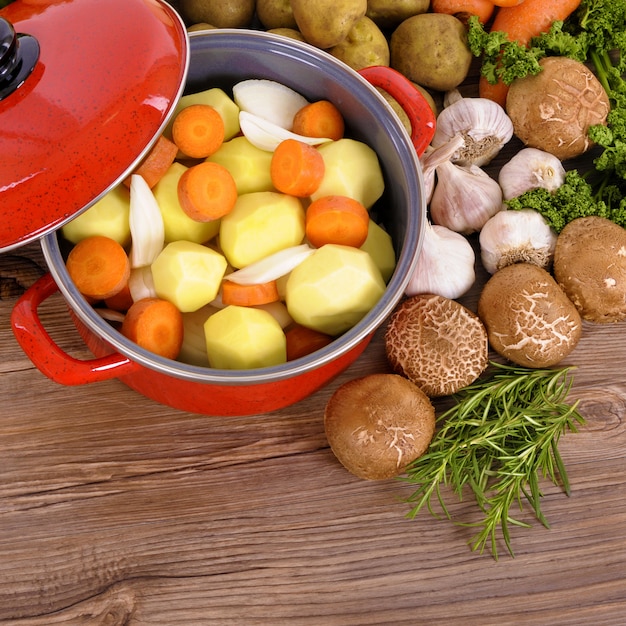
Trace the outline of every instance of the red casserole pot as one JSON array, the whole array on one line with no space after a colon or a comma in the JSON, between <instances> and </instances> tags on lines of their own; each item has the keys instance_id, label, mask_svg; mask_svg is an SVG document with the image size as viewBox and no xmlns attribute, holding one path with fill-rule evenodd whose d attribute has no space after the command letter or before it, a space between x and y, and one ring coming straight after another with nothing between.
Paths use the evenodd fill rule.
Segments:
<instances>
[{"instance_id":1,"label":"red casserole pot","mask_svg":"<svg viewBox=\"0 0 626 626\"><path fill-rule=\"evenodd\" d=\"M65 268L62 243L54 232L45 236L41 244L50 272L28 290L15 306L12 316L13 331L26 354L45 375L64 385L78 385L117 378L136 391L159 402L184 411L215 415L260 414L288 406L312 394L352 363L365 349L375 331L385 320L402 297L418 258L426 216L423 180L418 157L430 142L434 131L434 118L424 99L402 76L387 68L368 68L359 74L324 52L306 44L260 31L224 29L193 32L190 36L190 59L186 90L192 92L217 86L227 90L237 81L250 78L265 78L286 84L310 100L329 99L339 107L345 117L348 135L368 143L378 154L385 178L386 192L373 209L392 237L397 255L397 266L383 297L357 325L317 352L279 366L248 370L221 370L184 364L149 353L128 340L98 315L75 288ZM79 333L95 357L91 360L77 360L60 349L45 330L38 315L38 306L58 290L63 294ZM400 101L409 115L414 130L411 137L372 84L381 86Z\"/></svg>"}]
</instances>

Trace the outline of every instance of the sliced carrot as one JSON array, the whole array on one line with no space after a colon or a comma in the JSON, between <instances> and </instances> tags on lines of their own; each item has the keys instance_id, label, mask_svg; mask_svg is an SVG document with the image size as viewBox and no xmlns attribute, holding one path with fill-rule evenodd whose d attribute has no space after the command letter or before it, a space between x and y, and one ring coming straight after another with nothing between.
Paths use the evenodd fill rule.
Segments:
<instances>
[{"instance_id":1,"label":"sliced carrot","mask_svg":"<svg viewBox=\"0 0 626 626\"><path fill-rule=\"evenodd\" d=\"M292 131L297 134L309 137L313 137L328 138L333 140L337 140L343 137L345 130L345 122L343 116L337 107L331 102L327 100L321 100L306 105L295 114L293 122Z\"/></svg>"},{"instance_id":2,"label":"sliced carrot","mask_svg":"<svg viewBox=\"0 0 626 626\"><path fill-rule=\"evenodd\" d=\"M466 23L470 16L474 15L478 17L479 21L484 25L490 19L493 14L495 7L494 3L490 0L431 0L430 7L432 12L452 15Z\"/></svg>"},{"instance_id":3,"label":"sliced carrot","mask_svg":"<svg viewBox=\"0 0 626 626\"><path fill-rule=\"evenodd\" d=\"M504 32L510 41L516 41L525 46L529 45L532 38L548 31L555 20L564 20L579 7L581 0L524 0L521 4L499 8L493 20L490 30ZM491 84L481 77L479 84L479 96L494 100L505 107L508 85Z\"/></svg>"},{"instance_id":4,"label":"sliced carrot","mask_svg":"<svg viewBox=\"0 0 626 626\"><path fill-rule=\"evenodd\" d=\"M279 144L273 153L270 168L270 175L273 184L279 192L303 198L310 196L319 188L325 173L325 165L321 153L314 147L295 139L286 139Z\"/></svg>"},{"instance_id":5,"label":"sliced carrot","mask_svg":"<svg viewBox=\"0 0 626 626\"><path fill-rule=\"evenodd\" d=\"M188 168L179 179L177 188L179 201L182 209L191 219L201 222L209 222L220 218L229 213L234 206L238 195L235 181L228 169L217 163L205 161Z\"/></svg>"},{"instance_id":6,"label":"sliced carrot","mask_svg":"<svg viewBox=\"0 0 626 626\"><path fill-rule=\"evenodd\" d=\"M217 151L224 141L225 133L225 124L217 109L207 104L194 104L183 108L174 119L172 127L172 137L179 150L187 156L193 158L205 158Z\"/></svg>"},{"instance_id":7,"label":"sliced carrot","mask_svg":"<svg viewBox=\"0 0 626 626\"><path fill-rule=\"evenodd\" d=\"M133 305L133 299L130 291L129 282L127 281L123 288L119 292L112 296L105 299L104 303L107 308L117 311L125 312Z\"/></svg>"},{"instance_id":8,"label":"sliced carrot","mask_svg":"<svg viewBox=\"0 0 626 626\"><path fill-rule=\"evenodd\" d=\"M367 210L360 202L347 196L329 195L317 199L309 205L306 212L305 221L305 228L306 236L312 246L319 247L329 243L359 247L364 243L367 236L369 224L369 214Z\"/></svg>"},{"instance_id":9,"label":"sliced carrot","mask_svg":"<svg viewBox=\"0 0 626 626\"><path fill-rule=\"evenodd\" d=\"M99 235L95 235L86 238L77 243L71 250L66 261L66 268L77 289L86 297L101 300L110 298L121 290L127 282L130 275L130 263L127 253L119 243L111 238Z\"/></svg>"},{"instance_id":10,"label":"sliced carrot","mask_svg":"<svg viewBox=\"0 0 626 626\"><path fill-rule=\"evenodd\" d=\"M134 303L127 312L121 327L121 333L126 337L148 351L167 358L174 359L179 355L184 335L182 314L175 305L168 301L158 298L144 298Z\"/></svg>"},{"instance_id":11,"label":"sliced carrot","mask_svg":"<svg viewBox=\"0 0 626 626\"><path fill-rule=\"evenodd\" d=\"M287 360L290 361L307 355L330 344L333 340L332 336L326 334L299 324L293 324L286 332L286 342Z\"/></svg>"},{"instance_id":12,"label":"sliced carrot","mask_svg":"<svg viewBox=\"0 0 626 626\"><path fill-rule=\"evenodd\" d=\"M146 157L133 173L142 176L150 188L153 188L165 174L174 161L178 153L178 146L161 134ZM125 187L130 187L131 176L124 180Z\"/></svg>"},{"instance_id":13,"label":"sliced carrot","mask_svg":"<svg viewBox=\"0 0 626 626\"><path fill-rule=\"evenodd\" d=\"M260 284L239 284L225 279L222 283L222 302L226 305L251 306L259 305L279 301L280 297L276 280Z\"/></svg>"}]
</instances>

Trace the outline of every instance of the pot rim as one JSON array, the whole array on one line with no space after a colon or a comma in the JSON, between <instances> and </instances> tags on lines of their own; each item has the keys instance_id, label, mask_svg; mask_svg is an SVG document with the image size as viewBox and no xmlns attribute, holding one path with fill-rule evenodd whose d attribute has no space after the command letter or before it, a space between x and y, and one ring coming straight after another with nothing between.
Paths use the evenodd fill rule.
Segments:
<instances>
[{"instance_id":1,"label":"pot rim","mask_svg":"<svg viewBox=\"0 0 626 626\"><path fill-rule=\"evenodd\" d=\"M174 377L192 381L225 385L260 384L294 377L322 367L354 348L373 334L391 313L404 294L405 289L417 264L422 243L426 217L416 210L407 210L407 223L405 240L417 242L413 251L404 246L399 251L395 269L380 300L356 325L335 339L327 346L309 355L275 366L245 370L226 370L188 364L164 358L146 350L126 338L99 314L95 310L77 290L68 274L62 257L56 231L41 238L41 247L48 267L60 291L73 311L88 329L109 344L112 349L143 366ZM426 206L423 176L419 159L407 131L391 107L375 87L358 73L328 53L305 43L268 32L245 29L217 29L189 32L191 47L198 38L225 39L228 44L233 39L243 38L264 45L271 43L277 53L290 54L295 47L310 63L336 80L347 90L358 89L380 113L392 117L397 136L392 138L394 142L403 144L410 162L405 164L407 172L413 172L407 181L421 207Z\"/></svg>"}]
</instances>

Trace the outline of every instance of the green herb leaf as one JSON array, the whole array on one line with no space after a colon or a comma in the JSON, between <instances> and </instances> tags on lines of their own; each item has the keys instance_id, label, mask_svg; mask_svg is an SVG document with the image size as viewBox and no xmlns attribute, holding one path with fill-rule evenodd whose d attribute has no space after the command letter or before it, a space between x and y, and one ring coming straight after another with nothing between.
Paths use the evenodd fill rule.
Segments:
<instances>
[{"instance_id":1,"label":"green herb leaf","mask_svg":"<svg viewBox=\"0 0 626 626\"><path fill-rule=\"evenodd\" d=\"M512 516L511 507L516 502L521 512L525 501L529 504L537 520L549 527L540 507L541 494L539 478L548 478L569 494L569 484L563 462L558 450L559 437L568 430L574 432L584 420L577 410L577 403L567 404L566 399L572 384L569 367L557 369L531 369L492 362L488 375L462 390L455 397L455 404L437 418L439 427L427 452L411 464L400 479L417 487L407 501L413 505L407 517L413 518L424 508L438 518L431 501L435 495L445 517L453 520L445 501L443 487L449 487L461 502L468 487L484 517L479 523L453 522L459 525L480 528L471 541L472 549L482 552L487 545L497 560L498 529L509 552L513 556L510 525L528 527L526 523Z\"/></svg>"}]
</instances>

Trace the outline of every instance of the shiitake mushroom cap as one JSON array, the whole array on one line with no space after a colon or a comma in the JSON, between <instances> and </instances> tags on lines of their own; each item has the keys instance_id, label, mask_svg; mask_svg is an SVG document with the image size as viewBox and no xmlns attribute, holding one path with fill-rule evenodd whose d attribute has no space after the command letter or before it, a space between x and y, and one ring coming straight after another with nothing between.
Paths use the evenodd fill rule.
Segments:
<instances>
[{"instance_id":1,"label":"shiitake mushroom cap","mask_svg":"<svg viewBox=\"0 0 626 626\"><path fill-rule=\"evenodd\" d=\"M447 396L474 382L488 366L488 339L486 329L477 315L455 300L433 294L419 294L406 299L396 308L389 321L385 336L386 356L394 372L405 376L419 387L430 397Z\"/></svg>"}]
</instances>

